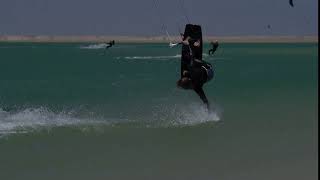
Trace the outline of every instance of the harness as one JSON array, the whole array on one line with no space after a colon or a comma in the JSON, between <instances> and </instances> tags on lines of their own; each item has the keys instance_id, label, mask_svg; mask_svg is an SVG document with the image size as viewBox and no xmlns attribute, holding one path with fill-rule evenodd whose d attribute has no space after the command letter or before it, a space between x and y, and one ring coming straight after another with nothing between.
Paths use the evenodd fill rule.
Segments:
<instances>
[{"instance_id":1,"label":"harness","mask_svg":"<svg viewBox=\"0 0 320 180\"><path fill-rule=\"evenodd\" d=\"M201 66L204 70L205 68L205 70L207 74L207 78L206 82L210 81L213 77L214 75L213 69L211 64L207 63L206 64Z\"/></svg>"}]
</instances>

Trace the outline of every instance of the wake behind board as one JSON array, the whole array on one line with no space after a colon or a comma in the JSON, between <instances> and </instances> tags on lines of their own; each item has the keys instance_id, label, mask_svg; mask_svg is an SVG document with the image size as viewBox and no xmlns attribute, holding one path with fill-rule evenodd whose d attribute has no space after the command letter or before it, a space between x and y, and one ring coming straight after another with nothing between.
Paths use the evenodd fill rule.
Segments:
<instances>
[{"instance_id":1,"label":"wake behind board","mask_svg":"<svg viewBox=\"0 0 320 180\"><path fill-rule=\"evenodd\" d=\"M202 33L201 26L199 25L186 24L183 39L183 41L187 39L189 36L189 45L182 44L181 61L181 77L182 79L183 71L185 70L189 70L189 68L191 65L193 57L195 59L202 60L203 44L202 37ZM199 40L200 42L200 46L196 47L193 43Z\"/></svg>"}]
</instances>

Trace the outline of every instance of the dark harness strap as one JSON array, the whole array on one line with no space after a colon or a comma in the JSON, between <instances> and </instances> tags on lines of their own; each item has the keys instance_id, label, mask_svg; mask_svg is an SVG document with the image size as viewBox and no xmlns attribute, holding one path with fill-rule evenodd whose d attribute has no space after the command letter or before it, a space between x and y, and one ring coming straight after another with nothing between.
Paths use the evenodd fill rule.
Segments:
<instances>
[{"instance_id":1,"label":"dark harness strap","mask_svg":"<svg viewBox=\"0 0 320 180\"><path fill-rule=\"evenodd\" d=\"M204 68L202 69L206 69L205 70L207 74L207 78L206 82L210 81L213 77L214 75L213 68L211 64L207 63L206 63L200 67Z\"/></svg>"}]
</instances>

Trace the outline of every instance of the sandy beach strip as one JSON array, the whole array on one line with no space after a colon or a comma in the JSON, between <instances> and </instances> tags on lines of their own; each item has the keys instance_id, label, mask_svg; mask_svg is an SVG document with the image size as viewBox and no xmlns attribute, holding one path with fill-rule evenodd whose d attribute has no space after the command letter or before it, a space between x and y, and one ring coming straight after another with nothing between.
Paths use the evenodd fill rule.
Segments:
<instances>
[{"instance_id":1,"label":"sandy beach strip","mask_svg":"<svg viewBox=\"0 0 320 180\"><path fill-rule=\"evenodd\" d=\"M57 36L35 35L2 35L0 38L0 42L59 42L64 43L62 42L69 43L95 43L108 42L114 40L119 43L167 43L171 41L175 42L179 41L180 37L178 36L173 36L170 40L165 36L149 37L127 36L97 36L93 35L83 36ZM204 42L208 42L218 40L219 42L234 43L304 43L302 42L318 43L318 36L216 36L218 37L212 36L204 36L203 39Z\"/></svg>"}]
</instances>

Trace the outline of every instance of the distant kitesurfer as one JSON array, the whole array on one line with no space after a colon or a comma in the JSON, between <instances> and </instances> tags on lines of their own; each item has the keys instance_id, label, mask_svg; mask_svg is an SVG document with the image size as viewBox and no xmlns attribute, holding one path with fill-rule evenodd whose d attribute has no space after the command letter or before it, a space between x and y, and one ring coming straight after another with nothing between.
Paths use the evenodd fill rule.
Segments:
<instances>
[{"instance_id":1,"label":"distant kitesurfer","mask_svg":"<svg viewBox=\"0 0 320 180\"><path fill-rule=\"evenodd\" d=\"M182 78L177 81L177 86L184 89L192 89L198 94L202 101L206 104L208 110L209 108L209 102L203 90L203 85L212 79L214 75L212 65L209 63L204 61L198 60L197 60L190 69L189 71L185 70L183 73Z\"/></svg>"},{"instance_id":2,"label":"distant kitesurfer","mask_svg":"<svg viewBox=\"0 0 320 180\"><path fill-rule=\"evenodd\" d=\"M105 44L107 44L106 49L110 48L111 47L115 44L115 41L113 40L108 43Z\"/></svg>"},{"instance_id":3,"label":"distant kitesurfer","mask_svg":"<svg viewBox=\"0 0 320 180\"><path fill-rule=\"evenodd\" d=\"M114 45L115 45L115 41L113 40L108 43L104 43L103 45L106 45L105 48L103 55L105 55L107 50Z\"/></svg>"},{"instance_id":4,"label":"distant kitesurfer","mask_svg":"<svg viewBox=\"0 0 320 180\"><path fill-rule=\"evenodd\" d=\"M172 48L182 43L174 43L170 42L169 45L170 48Z\"/></svg>"},{"instance_id":5,"label":"distant kitesurfer","mask_svg":"<svg viewBox=\"0 0 320 180\"><path fill-rule=\"evenodd\" d=\"M212 49L210 49L208 53L210 54L208 55L213 55L214 53L217 49L219 45L218 41L217 40L214 42L209 43L212 45Z\"/></svg>"},{"instance_id":6,"label":"distant kitesurfer","mask_svg":"<svg viewBox=\"0 0 320 180\"><path fill-rule=\"evenodd\" d=\"M181 44L182 44L182 40L181 42L175 43L170 42L169 45L170 48L172 48ZM181 38L183 41L184 37L184 34L182 33L180 33Z\"/></svg>"}]
</instances>

